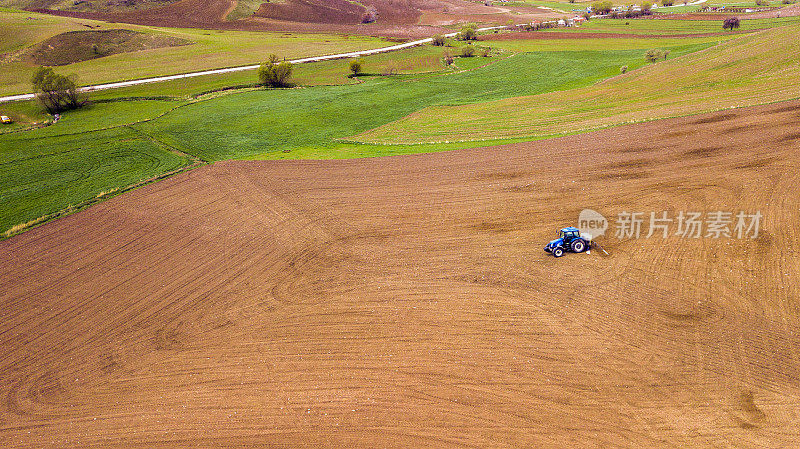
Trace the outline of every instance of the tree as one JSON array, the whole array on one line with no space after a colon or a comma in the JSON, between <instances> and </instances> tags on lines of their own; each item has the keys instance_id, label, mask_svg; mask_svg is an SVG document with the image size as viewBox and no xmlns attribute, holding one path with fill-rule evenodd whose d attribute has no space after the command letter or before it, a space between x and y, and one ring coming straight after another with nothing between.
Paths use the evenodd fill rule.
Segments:
<instances>
[{"instance_id":1,"label":"tree","mask_svg":"<svg viewBox=\"0 0 800 449\"><path fill-rule=\"evenodd\" d=\"M621 65L620 70L621 74L625 74L628 70L628 66L626 65L622 66Z\"/></svg>"},{"instance_id":2,"label":"tree","mask_svg":"<svg viewBox=\"0 0 800 449\"><path fill-rule=\"evenodd\" d=\"M674 4L674 0L662 0L662 6L668 7L666 6L671 6Z\"/></svg>"},{"instance_id":3,"label":"tree","mask_svg":"<svg viewBox=\"0 0 800 449\"><path fill-rule=\"evenodd\" d=\"M664 51L660 49L648 49L645 54L645 60L651 63L654 63L662 58L666 59Z\"/></svg>"},{"instance_id":4,"label":"tree","mask_svg":"<svg viewBox=\"0 0 800 449\"><path fill-rule=\"evenodd\" d=\"M454 59L452 55L451 55L449 51L445 51L444 56L444 61L447 66L449 66L453 64L454 63Z\"/></svg>"},{"instance_id":5,"label":"tree","mask_svg":"<svg viewBox=\"0 0 800 449\"><path fill-rule=\"evenodd\" d=\"M85 103L78 92L76 78L74 75L68 76L58 74L51 68L39 67L31 78L31 82L37 99L50 114L56 114L65 111L82 107Z\"/></svg>"},{"instance_id":6,"label":"tree","mask_svg":"<svg viewBox=\"0 0 800 449\"><path fill-rule=\"evenodd\" d=\"M461 56L464 57L473 57L475 53L475 47L470 44L463 47L462 46L461 52Z\"/></svg>"},{"instance_id":7,"label":"tree","mask_svg":"<svg viewBox=\"0 0 800 449\"><path fill-rule=\"evenodd\" d=\"M652 3L648 1L646 1L641 4L641 11L644 12L650 11L652 7Z\"/></svg>"},{"instance_id":8,"label":"tree","mask_svg":"<svg viewBox=\"0 0 800 449\"><path fill-rule=\"evenodd\" d=\"M723 25L723 29L728 29L732 31L735 28L739 28L740 24L740 20L736 17L732 17L724 20Z\"/></svg>"},{"instance_id":9,"label":"tree","mask_svg":"<svg viewBox=\"0 0 800 449\"><path fill-rule=\"evenodd\" d=\"M592 10L595 14L608 14L613 8L613 2L605 0L607 1L598 1L594 2L591 6Z\"/></svg>"},{"instance_id":10,"label":"tree","mask_svg":"<svg viewBox=\"0 0 800 449\"><path fill-rule=\"evenodd\" d=\"M270 55L269 60L261 65L258 71L259 83L268 87L287 87L290 85L289 80L293 70L293 65L288 61L279 62L277 55Z\"/></svg>"},{"instance_id":11,"label":"tree","mask_svg":"<svg viewBox=\"0 0 800 449\"><path fill-rule=\"evenodd\" d=\"M459 40L468 41L477 39L477 34L473 25L465 25L456 37Z\"/></svg>"},{"instance_id":12,"label":"tree","mask_svg":"<svg viewBox=\"0 0 800 449\"><path fill-rule=\"evenodd\" d=\"M362 73L363 65L362 61L359 59L350 62L349 67L350 71L352 72L353 76L357 76Z\"/></svg>"},{"instance_id":13,"label":"tree","mask_svg":"<svg viewBox=\"0 0 800 449\"><path fill-rule=\"evenodd\" d=\"M437 46L444 46L446 42L446 40L444 36L440 34L438 34L432 37L432 45Z\"/></svg>"}]
</instances>

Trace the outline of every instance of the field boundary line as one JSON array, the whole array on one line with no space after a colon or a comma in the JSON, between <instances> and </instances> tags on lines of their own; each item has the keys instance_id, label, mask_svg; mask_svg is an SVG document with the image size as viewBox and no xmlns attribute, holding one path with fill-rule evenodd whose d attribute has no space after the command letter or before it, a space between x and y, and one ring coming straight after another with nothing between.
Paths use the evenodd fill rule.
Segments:
<instances>
[{"instance_id":1,"label":"field boundary line","mask_svg":"<svg viewBox=\"0 0 800 449\"><path fill-rule=\"evenodd\" d=\"M191 164L142 180L130 185L119 188L114 188L109 191L103 192L92 198L83 201L75 205L71 205L52 213L41 216L28 222L15 225L0 234L0 241L10 238L34 228L48 223L56 219L82 211L93 205L143 186L154 183L180 173L188 171L208 164L202 161L197 160Z\"/></svg>"}]
</instances>

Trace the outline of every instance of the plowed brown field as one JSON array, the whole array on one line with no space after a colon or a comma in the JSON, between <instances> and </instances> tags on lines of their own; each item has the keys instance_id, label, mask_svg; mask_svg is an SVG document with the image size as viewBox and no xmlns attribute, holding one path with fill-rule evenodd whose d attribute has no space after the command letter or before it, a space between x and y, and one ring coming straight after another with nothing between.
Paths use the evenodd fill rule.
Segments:
<instances>
[{"instance_id":1,"label":"plowed brown field","mask_svg":"<svg viewBox=\"0 0 800 449\"><path fill-rule=\"evenodd\" d=\"M0 441L3 447L567 447L797 447L800 443L800 258L798 254L800 101L624 127L565 138L466 151L364 160L218 163L150 185L0 243ZM561 226L572 225L582 207L594 208L612 219L620 211L761 211L765 216L759 239L604 238L610 256L571 254L555 260L541 250Z\"/></svg>"},{"instance_id":2,"label":"plowed brown field","mask_svg":"<svg viewBox=\"0 0 800 449\"><path fill-rule=\"evenodd\" d=\"M157 26L192 27L215 29L225 29L347 33L406 38L425 37L442 32L441 26L474 21L482 23L505 24L509 19L520 22L560 16L552 11L529 8L501 7L489 6L465 0L363 0L362 4L345 0L291 0L263 3L253 16L230 22L225 18L236 4L235 0L178 0L163 6L138 11L116 12L111 11L100 12L76 11L49 9L49 2L45 0L44 4L38 1L26 9L32 11L62 16ZM360 24L367 10L365 6L375 8L378 14L377 22L369 24Z\"/></svg>"}]
</instances>

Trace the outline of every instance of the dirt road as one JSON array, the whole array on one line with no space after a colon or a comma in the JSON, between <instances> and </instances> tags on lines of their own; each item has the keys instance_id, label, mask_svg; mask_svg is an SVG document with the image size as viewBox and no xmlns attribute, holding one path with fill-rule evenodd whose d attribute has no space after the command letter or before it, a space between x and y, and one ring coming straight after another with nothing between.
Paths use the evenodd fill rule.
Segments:
<instances>
[{"instance_id":1,"label":"dirt road","mask_svg":"<svg viewBox=\"0 0 800 449\"><path fill-rule=\"evenodd\" d=\"M6 448L77 447L582 447L797 447L800 443L800 254L798 250L798 102L616 128L578 136L485 149L363 160L218 163L150 185L0 243L0 442ZM765 215L759 239L699 238L604 239L611 256L569 254L556 260L541 250L560 227L573 224L584 206L612 218L624 211L759 211Z\"/></svg>"},{"instance_id":2,"label":"dirt road","mask_svg":"<svg viewBox=\"0 0 800 449\"><path fill-rule=\"evenodd\" d=\"M194 77L258 69L260 64L224 68L157 77L94 85L82 87L78 91L88 92L118 88ZM427 38L374 49L295 59L288 61L294 64L301 64L338 59L353 58L400 50L425 44L431 42L433 38ZM36 98L32 93L0 97L0 103L14 101L30 100ZM503 28L504 27L487 27L476 30L480 32ZM451 33L443 35L450 38L458 33Z\"/></svg>"}]
</instances>

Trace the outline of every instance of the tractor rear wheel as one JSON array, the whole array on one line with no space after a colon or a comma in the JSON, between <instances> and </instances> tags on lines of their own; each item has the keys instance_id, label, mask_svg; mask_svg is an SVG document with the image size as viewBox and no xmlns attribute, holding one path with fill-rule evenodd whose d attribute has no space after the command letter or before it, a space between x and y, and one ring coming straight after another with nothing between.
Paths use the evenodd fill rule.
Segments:
<instances>
[{"instance_id":1,"label":"tractor rear wheel","mask_svg":"<svg viewBox=\"0 0 800 449\"><path fill-rule=\"evenodd\" d=\"M576 253L580 253L584 251L586 248L586 243L582 240L578 239L574 241L573 240L571 247L572 251Z\"/></svg>"},{"instance_id":2,"label":"tractor rear wheel","mask_svg":"<svg viewBox=\"0 0 800 449\"><path fill-rule=\"evenodd\" d=\"M555 258L563 256L564 252L564 251L562 248L558 247L554 249L552 253Z\"/></svg>"}]
</instances>

